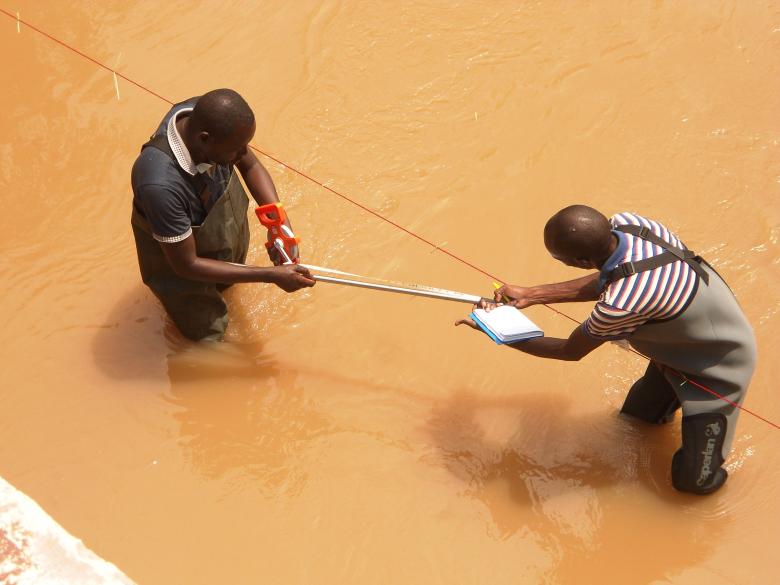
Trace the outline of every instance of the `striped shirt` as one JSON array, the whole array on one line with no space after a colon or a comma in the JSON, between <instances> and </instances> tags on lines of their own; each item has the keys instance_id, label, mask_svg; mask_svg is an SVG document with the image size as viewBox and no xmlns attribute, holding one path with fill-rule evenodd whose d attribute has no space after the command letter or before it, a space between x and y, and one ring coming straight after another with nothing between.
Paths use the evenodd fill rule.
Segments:
<instances>
[{"instance_id":1,"label":"striped shirt","mask_svg":"<svg viewBox=\"0 0 780 585\"><path fill-rule=\"evenodd\" d=\"M629 337L638 327L649 322L667 320L675 317L682 313L695 294L699 277L687 264L679 260L654 269L634 274L607 284L609 274L616 266L629 261L635 262L660 254L664 251L661 247L633 235L613 230L619 241L618 247L601 268L600 281L603 291L589 318L583 324L584 331L591 336L603 339L617 339ZM635 225L647 227L657 236L678 248L684 245L671 231L662 224L635 214L625 212L614 215L609 221L613 228L622 225Z\"/></svg>"}]
</instances>

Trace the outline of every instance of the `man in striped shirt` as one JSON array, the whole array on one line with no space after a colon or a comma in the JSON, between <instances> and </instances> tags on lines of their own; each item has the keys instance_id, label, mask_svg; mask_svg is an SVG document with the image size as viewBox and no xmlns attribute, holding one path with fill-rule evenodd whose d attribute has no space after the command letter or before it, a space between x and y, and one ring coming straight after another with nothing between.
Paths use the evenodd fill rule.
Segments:
<instances>
[{"instance_id":1,"label":"man in striped shirt","mask_svg":"<svg viewBox=\"0 0 780 585\"><path fill-rule=\"evenodd\" d=\"M634 235L617 230L618 226L636 226L649 228L650 232L676 248L684 248L679 239L662 224L631 213L619 213L612 217L609 222L617 242L614 251L601 267L597 286L603 291L591 315L584 325L585 333L600 339L623 339L649 320L657 321L671 319L681 314L694 296L699 283L699 277L690 265L681 260L653 269L635 273L609 282L609 275L617 266L631 262L635 263L661 254L665 251L658 245Z\"/></svg>"},{"instance_id":2,"label":"man in striped shirt","mask_svg":"<svg viewBox=\"0 0 780 585\"><path fill-rule=\"evenodd\" d=\"M577 361L608 340L624 340L651 360L646 372L629 390L621 412L651 423L671 422L677 409L682 407L682 445L672 459L672 484L678 490L702 494L713 493L725 483L728 474L722 466L730 447L739 410L755 366L756 350L752 329L728 286L714 270L691 251L663 224L632 213L620 213L608 219L595 209L579 204L560 210L545 224L544 242L552 257L572 267L599 270L584 277L561 283L529 287L506 285L496 291L496 300L505 300L520 309L535 304L597 300L591 315L565 339L537 338L511 345L514 349L545 358ZM707 387L719 396L701 389Z\"/></svg>"}]
</instances>

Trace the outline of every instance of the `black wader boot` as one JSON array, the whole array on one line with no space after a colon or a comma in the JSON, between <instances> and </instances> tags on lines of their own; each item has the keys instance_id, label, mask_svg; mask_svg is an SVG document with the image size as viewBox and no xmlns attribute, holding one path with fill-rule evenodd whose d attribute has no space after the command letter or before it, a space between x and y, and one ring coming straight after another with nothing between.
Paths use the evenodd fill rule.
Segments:
<instances>
[{"instance_id":1,"label":"black wader boot","mask_svg":"<svg viewBox=\"0 0 780 585\"><path fill-rule=\"evenodd\" d=\"M727 471L721 467L724 461L723 448L728 422L725 415L718 413L705 413L682 417L682 448L675 453L672 463L672 484L678 490L704 495L718 490L725 482L728 476Z\"/></svg>"},{"instance_id":2,"label":"black wader boot","mask_svg":"<svg viewBox=\"0 0 780 585\"><path fill-rule=\"evenodd\" d=\"M729 453L740 410L733 405L743 401L756 364L756 344L752 329L732 292L714 269L689 250L672 246L642 226L617 226L617 230L633 235L663 248L665 252L651 258L619 265L610 273L610 282L674 262L686 262L698 277L694 295L680 315L668 320L650 321L638 327L627 339L633 348L652 360L644 376L631 387L621 411L650 423L661 423L670 420L678 406L682 408L682 446L673 457L672 482L675 489L700 494L709 494L720 488L729 476L721 466ZM689 383L695 381L729 400L723 400Z\"/></svg>"},{"instance_id":3,"label":"black wader boot","mask_svg":"<svg viewBox=\"0 0 780 585\"><path fill-rule=\"evenodd\" d=\"M652 424L663 424L673 421L675 411L680 408L681 404L674 389L657 366L650 362L644 375L633 384L626 397L620 412Z\"/></svg>"}]
</instances>

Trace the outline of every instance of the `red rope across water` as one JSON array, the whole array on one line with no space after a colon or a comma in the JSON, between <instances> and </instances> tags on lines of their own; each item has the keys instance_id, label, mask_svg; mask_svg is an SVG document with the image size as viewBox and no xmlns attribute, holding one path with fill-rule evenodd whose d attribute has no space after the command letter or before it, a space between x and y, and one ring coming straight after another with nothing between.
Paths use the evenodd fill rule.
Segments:
<instances>
[{"instance_id":1,"label":"red rope across water","mask_svg":"<svg viewBox=\"0 0 780 585\"><path fill-rule=\"evenodd\" d=\"M467 266L494 280L503 282L505 281L465 259L434 243L422 236L399 224L355 200L321 182L302 171L292 166L255 146L250 144L250 148L271 160L283 166L320 187L368 213ZM176 103L140 83L116 71L110 67L61 40L20 18L16 15L0 7L1 13L52 41L71 51L142 90L171 105ZM779 425L738 404L675 370L667 368L683 381L703 390L739 409L780 430ZM545 303L545 307L579 325L579 321ZM631 347L630 351L643 358L650 359Z\"/></svg>"}]
</instances>

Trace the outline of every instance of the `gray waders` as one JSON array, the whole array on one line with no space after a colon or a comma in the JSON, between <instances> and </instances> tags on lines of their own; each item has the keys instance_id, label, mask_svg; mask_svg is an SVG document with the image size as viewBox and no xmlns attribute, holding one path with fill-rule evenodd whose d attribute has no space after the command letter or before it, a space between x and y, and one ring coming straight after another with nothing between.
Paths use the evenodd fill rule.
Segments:
<instances>
[{"instance_id":1,"label":"gray waders","mask_svg":"<svg viewBox=\"0 0 780 585\"><path fill-rule=\"evenodd\" d=\"M162 251L161 244L154 239L147 221L134 208L131 221L142 279L160 301L171 318L183 335L193 340L219 341L223 339L228 322L228 313L226 304L220 293L231 285L209 283L185 279L175 274ZM234 170L224 192L212 207L201 225L192 227L198 257L244 264L249 247L248 198ZM155 147L172 156L165 135L161 135L165 142L153 139L143 147Z\"/></svg>"},{"instance_id":2,"label":"gray waders","mask_svg":"<svg viewBox=\"0 0 780 585\"><path fill-rule=\"evenodd\" d=\"M672 483L677 490L701 494L713 493L724 484L728 474L722 466L730 450L740 409L685 381L692 380L711 389L736 404L742 404L755 366L756 346L753 332L732 292L714 269L687 250L678 249L646 232L639 233L639 226L620 226L616 228L663 246L668 263L681 260L692 266L700 278L693 298L681 314L671 319L642 325L628 339L631 346L652 360L643 376L629 390L621 411L644 421L658 424L671 421L677 408L682 408L682 447L675 453L672 463ZM615 268L611 281L658 266L658 260L648 267ZM670 368L681 373L684 377L672 372Z\"/></svg>"}]
</instances>

